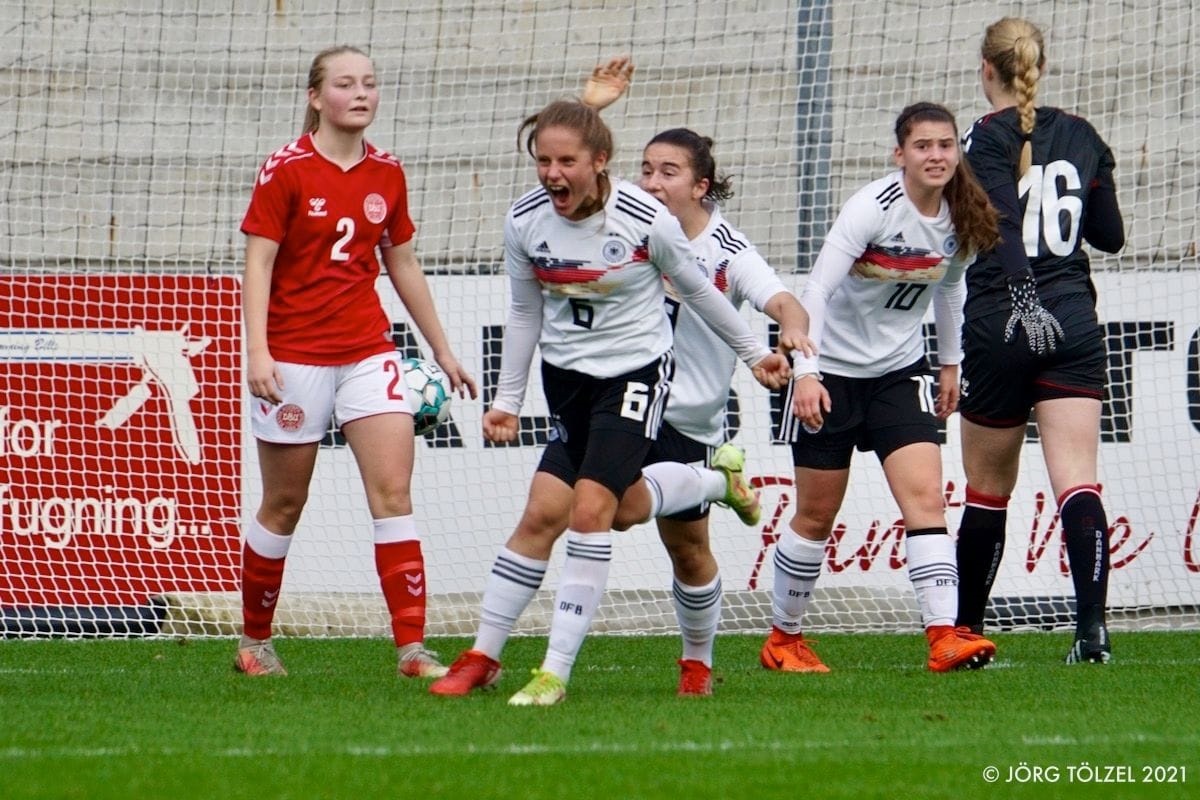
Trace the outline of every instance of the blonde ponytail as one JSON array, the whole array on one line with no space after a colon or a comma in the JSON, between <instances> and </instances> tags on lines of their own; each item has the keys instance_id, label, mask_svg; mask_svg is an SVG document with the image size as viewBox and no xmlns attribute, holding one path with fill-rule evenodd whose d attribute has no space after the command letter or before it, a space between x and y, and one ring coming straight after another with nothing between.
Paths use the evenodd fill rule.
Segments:
<instances>
[{"instance_id":1,"label":"blonde ponytail","mask_svg":"<svg viewBox=\"0 0 1200 800\"><path fill-rule=\"evenodd\" d=\"M1031 137L1036 123L1036 99L1041 72L1045 64L1044 41L1041 31L1033 24L1021 18L1004 17L987 28L981 48L981 56L995 69L1003 85L1016 95L1020 127L1025 139L1020 156L1018 175L1023 176L1032 163Z\"/></svg>"}]
</instances>

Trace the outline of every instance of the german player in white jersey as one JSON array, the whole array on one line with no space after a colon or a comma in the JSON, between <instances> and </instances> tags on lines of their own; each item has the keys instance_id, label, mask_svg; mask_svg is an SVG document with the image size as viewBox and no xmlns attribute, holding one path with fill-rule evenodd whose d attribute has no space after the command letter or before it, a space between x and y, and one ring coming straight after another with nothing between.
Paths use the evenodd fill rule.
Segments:
<instances>
[{"instance_id":1,"label":"german player in white jersey","mask_svg":"<svg viewBox=\"0 0 1200 800\"><path fill-rule=\"evenodd\" d=\"M749 240L725 219L718 204L732 196L731 178L719 175L712 152L713 140L688 129L674 128L655 135L644 149L639 185L664 202L681 223L706 274L735 309L747 304L779 323L783 347L815 354L804 331L808 320L801 305ZM724 464L733 447L727 441L726 418L730 381L736 366L735 354L718 338L691 307L679 304L668 286L668 310L675 322L676 377L672 384L663 430L648 457L646 486L660 494L687 488L689 476L701 476L700 467ZM722 591L719 568L709 543L708 504L701 502L672 514L656 513L660 537L673 563L671 594L683 641L678 694L685 696L711 694L714 639L721 615Z\"/></svg>"},{"instance_id":2,"label":"german player in white jersey","mask_svg":"<svg viewBox=\"0 0 1200 800\"><path fill-rule=\"evenodd\" d=\"M704 696L712 693L713 645L721 611L721 580L708 538L709 501L724 499L726 477L708 467L741 463L739 455L725 440L725 411L737 355L668 287L667 310L675 331L676 370L661 429L647 456L642 480L628 490L614 524L619 530L656 515L659 533L674 565L671 592L683 639L678 695ZM781 339L797 346L806 346L803 309L750 242L724 219L716 202L732 195L730 179L717 175L711 140L686 129L672 129L656 135L644 150L639 186L660 199L680 222L703 271L736 309L747 302L781 323ZM474 646L455 661L448 675L430 686L433 694L459 696L494 682L500 671L500 654L518 618L541 585L553 545L567 528L575 473L560 441L547 445L531 490L531 505L537 497L536 513L527 513L497 558L483 596L480 627ZM614 101L626 90L631 66L621 57L596 68L583 100L599 110ZM742 509L743 520L752 523L758 519Z\"/></svg>"},{"instance_id":3,"label":"german player in white jersey","mask_svg":"<svg viewBox=\"0 0 1200 800\"><path fill-rule=\"evenodd\" d=\"M697 258L715 285L736 309L748 304L782 325L783 337L791 343L807 339L800 331L806 316L803 308L748 238L725 220L718 202L733 196L730 177L717 175L712 153L713 141L689 129L667 129L651 139L644 151L640 185L663 201L682 222ZM691 309L669 296L668 312L677 315L675 326L676 374L665 419L679 432L714 449L726 441L725 420L730 379L736 367L736 356ZM691 196L704 191L699 199Z\"/></svg>"},{"instance_id":4,"label":"german player in white jersey","mask_svg":"<svg viewBox=\"0 0 1200 800\"><path fill-rule=\"evenodd\" d=\"M398 159L364 141L364 132L375 116L380 98L373 63L363 52L350 47L334 47L316 55L309 75L303 136L272 154L260 170L241 229L248 237L243 291L251 429L257 441L263 488L261 504L245 531L242 570L243 633L234 667L248 675L286 675L270 637L288 551L304 506L319 447L332 417L356 456L371 513L376 565L391 620L401 676L438 677L446 670L424 646L426 586L419 528L413 516L410 487L414 456L413 421L405 396L402 367L375 284L381 271L377 247L392 284L456 390L476 395L474 380L462 369L448 344L413 247L414 228L409 215L405 175Z\"/></svg>"},{"instance_id":5,"label":"german player in white jersey","mask_svg":"<svg viewBox=\"0 0 1200 800\"><path fill-rule=\"evenodd\" d=\"M558 443L572 474L565 564L555 603L548 651L532 680L508 701L515 705L554 705L563 699L572 666L603 593L611 554L611 532L620 507L650 502L640 469L658 433L673 363L671 325L665 311L663 277L669 278L683 302L694 306L766 386L782 385L791 371L785 356L769 352L700 270L679 223L656 198L631 183L607 176L613 138L595 110L575 100L555 101L521 125L525 147L536 160L541 187L516 201L506 223L506 259L512 285L512 303L505 333L502 372L496 397L484 418L484 436L493 441L513 440L534 346L541 343L543 383ZM756 494L746 485L738 463L719 476L722 496L747 509L758 504ZM545 573L545 562L522 556L502 564L523 578L503 588L519 593ZM522 523L557 505L562 496L535 479ZM482 674L486 684L498 677L498 663Z\"/></svg>"},{"instance_id":6,"label":"german player in white jersey","mask_svg":"<svg viewBox=\"0 0 1200 800\"><path fill-rule=\"evenodd\" d=\"M919 102L904 109L896 121L894 159L900 170L859 190L844 205L825 240L800 298L811 319L810 335L821 355L798 358L786 406L785 432L792 443L796 495L795 514L775 546L772 629L759 657L765 669L797 672L828 672L802 635L803 618L825 558L825 546L846 493L853 449L876 452L903 518L909 577L914 587L930 649L927 667L936 672L987 664L995 650L991 642L955 629L957 598L954 542L946 529L938 424L957 407L964 271L978 252L993 245L997 236L996 214L961 157L954 117L943 106ZM922 318L933 303L940 368L936 383L925 358Z\"/></svg>"},{"instance_id":7,"label":"german player in white jersey","mask_svg":"<svg viewBox=\"0 0 1200 800\"><path fill-rule=\"evenodd\" d=\"M720 612L720 581L707 539L708 501L722 500L739 482L729 479L740 471L741 453L723 442L723 415L736 355L687 305L670 296L665 306L675 331L676 371L659 435L647 455L642 477L624 495L613 526L621 529L658 515L661 535L674 563L673 597L684 638L679 694L704 695L711 693L712 644ZM683 225L702 270L736 307L747 299L783 323L781 340L804 347L808 340L801 334L803 310L752 246L725 222L712 199L729 196L729 180L717 177L709 140L683 128L661 133L645 148L640 186L664 202ZM541 585L553 544L567 528L576 473L560 440L548 444L532 484L526 514L497 558L484 593L480 629L474 646L452 664L450 674L431 685L434 694L456 696L493 683L499 676L499 655L516 621ZM633 66L621 57L596 68L583 100L599 110L624 93ZM734 496L734 506L745 522L757 521L757 504L739 505ZM723 470L705 469L706 462Z\"/></svg>"}]
</instances>

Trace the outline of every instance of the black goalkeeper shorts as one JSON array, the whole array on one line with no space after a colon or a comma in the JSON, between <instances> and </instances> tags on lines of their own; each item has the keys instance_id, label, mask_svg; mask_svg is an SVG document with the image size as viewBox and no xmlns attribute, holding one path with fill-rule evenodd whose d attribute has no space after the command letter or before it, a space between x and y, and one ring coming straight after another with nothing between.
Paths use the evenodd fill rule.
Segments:
<instances>
[{"instance_id":1,"label":"black goalkeeper shorts","mask_svg":"<svg viewBox=\"0 0 1200 800\"><path fill-rule=\"evenodd\" d=\"M1004 330L1011 312L1006 310L965 320L963 330L964 359L962 369L960 411L964 418L983 426L1001 428L1025 425L1034 404L1044 400L1072 397L1103 399L1107 377L1107 356L1103 333L1091 294L1081 293L1049 298L1043 305L1063 327L1064 336L1053 352L1040 357L1031 352L1023 329L1019 327L1012 343L1004 342Z\"/></svg>"}]
</instances>

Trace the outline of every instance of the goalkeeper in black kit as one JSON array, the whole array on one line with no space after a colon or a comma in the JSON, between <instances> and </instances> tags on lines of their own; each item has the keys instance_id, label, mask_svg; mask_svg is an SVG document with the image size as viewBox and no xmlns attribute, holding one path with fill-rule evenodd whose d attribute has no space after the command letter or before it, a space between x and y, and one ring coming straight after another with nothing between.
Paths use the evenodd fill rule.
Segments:
<instances>
[{"instance_id":1,"label":"goalkeeper in black kit","mask_svg":"<svg viewBox=\"0 0 1200 800\"><path fill-rule=\"evenodd\" d=\"M1015 485L1027 421L1034 410L1051 486L1058 504L1076 596L1076 633L1067 661L1105 663L1112 657L1105 617L1109 564L1109 532L1097 478L1097 455L1107 359L1084 242L1111 254L1124 246L1124 229L1113 180L1114 156L1089 122L1057 108L1035 105L1039 79L1045 64L1044 40L1038 28L1024 19L1003 18L987 28L981 48L981 83L993 111L980 119L963 135L968 161L1001 216L1001 244L967 269L961 414L966 501L957 547L960 598L958 623L982 634L985 606L1003 554L1008 499Z\"/></svg>"}]
</instances>

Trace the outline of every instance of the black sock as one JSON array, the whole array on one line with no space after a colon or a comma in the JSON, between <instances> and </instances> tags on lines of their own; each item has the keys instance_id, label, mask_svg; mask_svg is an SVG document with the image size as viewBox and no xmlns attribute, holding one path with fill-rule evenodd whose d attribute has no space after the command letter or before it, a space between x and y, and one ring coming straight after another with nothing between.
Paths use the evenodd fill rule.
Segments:
<instances>
[{"instance_id":1,"label":"black sock","mask_svg":"<svg viewBox=\"0 0 1200 800\"><path fill-rule=\"evenodd\" d=\"M1096 486L1083 485L1064 492L1059 512L1076 596L1076 637L1082 638L1104 623L1108 578L1110 564L1108 522Z\"/></svg>"},{"instance_id":2,"label":"black sock","mask_svg":"<svg viewBox=\"0 0 1200 800\"><path fill-rule=\"evenodd\" d=\"M958 573L958 608L957 625L969 627L975 633L982 633L985 612L990 594L1003 554L1005 547L1008 497L994 497L975 492L969 485L966 490L967 500L958 533L956 549Z\"/></svg>"}]
</instances>

